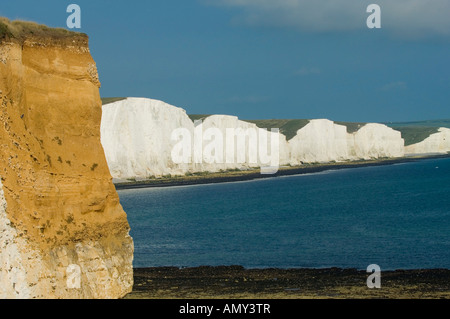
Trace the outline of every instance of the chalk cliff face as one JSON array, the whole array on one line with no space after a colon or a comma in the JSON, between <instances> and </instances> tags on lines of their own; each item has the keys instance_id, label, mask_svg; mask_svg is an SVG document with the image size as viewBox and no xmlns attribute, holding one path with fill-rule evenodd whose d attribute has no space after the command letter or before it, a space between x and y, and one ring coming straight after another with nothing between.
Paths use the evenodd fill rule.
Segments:
<instances>
[{"instance_id":1,"label":"chalk cliff face","mask_svg":"<svg viewBox=\"0 0 450 319\"><path fill-rule=\"evenodd\" d=\"M185 128L193 133L194 125L183 109L175 107L160 101L137 98L131 98L103 106L103 112L101 130L101 140L104 148L111 173L115 178L147 178L151 176L156 176L185 174L191 167L184 164L177 164L172 161L171 151L177 142L171 139L173 131L179 128Z\"/></svg>"},{"instance_id":2,"label":"chalk cliff face","mask_svg":"<svg viewBox=\"0 0 450 319\"><path fill-rule=\"evenodd\" d=\"M414 145L410 145L405 148L405 152L408 154L421 154L440 153L444 154L450 152L450 129L446 128L440 128L438 133L433 134L423 141Z\"/></svg>"},{"instance_id":3,"label":"chalk cliff face","mask_svg":"<svg viewBox=\"0 0 450 319\"><path fill-rule=\"evenodd\" d=\"M367 159L390 158L403 157L405 154L404 146L405 144L400 132L394 130L382 124L370 123L364 126L354 133L350 134L349 151L349 159L362 159L369 160Z\"/></svg>"},{"instance_id":4,"label":"chalk cliff face","mask_svg":"<svg viewBox=\"0 0 450 319\"><path fill-rule=\"evenodd\" d=\"M7 37L0 41L0 177L0 298L119 298L130 292L133 284L132 271L133 245L126 216L112 182L100 139L101 103L99 95L99 83L96 66L89 52L87 36L72 34L59 37L32 36L28 35L20 40Z\"/></svg>"},{"instance_id":5,"label":"chalk cliff face","mask_svg":"<svg viewBox=\"0 0 450 319\"><path fill-rule=\"evenodd\" d=\"M120 179L140 178L144 179L152 176L175 175L183 175L189 172L214 172L230 169L242 169L271 166L268 161L271 160L272 140L278 140L277 146L279 155L278 165L300 165L304 163L313 163L399 157L404 156L404 141L399 132L380 124L367 124L354 133L348 133L347 127L328 120L314 120L298 131L296 136L288 142L283 134L270 132L233 116L219 115L209 116L196 126L189 118L184 110L158 101L147 99L128 98L124 100L108 104L103 106L102 133L102 140L109 166L114 177ZM191 137L190 147L192 150L191 159L184 164L175 164L172 157L172 151L177 142L172 139L174 130L184 128ZM252 141L248 136L239 142L237 138L232 139L234 152L229 152L230 147L228 133L231 128L235 132L255 132L258 137ZM215 151L211 153L211 147L218 136L223 142L220 151L223 161L214 161ZM195 136L200 136L202 144L199 148L194 145L197 140ZM268 135L266 143L260 136ZM196 162L194 158L200 158L201 162Z\"/></svg>"},{"instance_id":6,"label":"chalk cliff face","mask_svg":"<svg viewBox=\"0 0 450 319\"><path fill-rule=\"evenodd\" d=\"M205 119L203 123L203 132L207 133L210 129L217 129L224 140L223 151L224 162L219 164L206 164L196 169L213 172L230 169L245 169L259 167L271 167L276 161L276 165L286 165L289 161L289 150L285 136L277 132L273 132L263 128L259 128L254 124L239 120L236 116L218 115L213 115ZM206 147L210 141L205 141L203 150L207 153ZM274 145L273 140L276 140Z\"/></svg>"},{"instance_id":7,"label":"chalk cliff face","mask_svg":"<svg viewBox=\"0 0 450 319\"><path fill-rule=\"evenodd\" d=\"M296 165L303 163L323 163L335 161L368 160L388 157L392 158L404 156L404 142L400 133L384 125L371 123L367 124L354 133L348 133L346 126L340 125L328 120L313 120L307 125L301 129L293 139L289 141L291 152L291 164Z\"/></svg>"},{"instance_id":8,"label":"chalk cliff face","mask_svg":"<svg viewBox=\"0 0 450 319\"><path fill-rule=\"evenodd\" d=\"M289 142L291 153L291 163L295 165L306 163L341 161L350 159L349 154L349 137L345 126L335 124L334 122L327 120L312 120L312 121L296 133L298 134L292 139Z\"/></svg>"},{"instance_id":9,"label":"chalk cliff face","mask_svg":"<svg viewBox=\"0 0 450 319\"><path fill-rule=\"evenodd\" d=\"M216 172L229 169L244 169L252 167L270 166L271 160L272 138L277 139L280 157L275 160L282 163L287 161L289 152L287 147L286 138L281 134L269 132L247 122L241 121L236 117L223 115L210 116L196 126L194 124L183 109L155 100L140 98L128 98L124 100L104 105L101 129L101 140L104 148L111 173L116 179L145 179L153 176L180 175L197 172ZM172 152L177 144L184 141L178 138L175 130L183 129L190 139L187 143L191 152L186 161L174 161ZM256 143L251 143L248 135L241 141L237 137L232 139L234 144L227 144L228 129L233 129L235 134L239 134L239 130L245 133L250 132L256 132ZM267 150L260 147L260 137L265 135L267 139ZM219 138L223 142L220 149L213 146ZM260 157L260 149L268 158ZM256 160L249 155L256 154ZM231 147L235 152L229 152ZM239 158L243 154L243 161Z\"/></svg>"}]
</instances>

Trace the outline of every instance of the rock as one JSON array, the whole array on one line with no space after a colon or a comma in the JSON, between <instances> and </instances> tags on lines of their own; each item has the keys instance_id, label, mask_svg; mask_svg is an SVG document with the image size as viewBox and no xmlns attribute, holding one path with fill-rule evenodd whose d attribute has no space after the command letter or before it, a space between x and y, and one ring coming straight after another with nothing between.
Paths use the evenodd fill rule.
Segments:
<instances>
[{"instance_id":1,"label":"rock","mask_svg":"<svg viewBox=\"0 0 450 319\"><path fill-rule=\"evenodd\" d=\"M254 124L239 120L236 116L214 115L207 117L196 127L187 115L185 110L167 104L163 102L149 99L128 98L123 100L104 105L102 123L102 143L105 149L108 164L114 178L118 180L155 177L167 175L183 175L190 172L217 172L223 170L258 168L264 168L269 162L261 154L271 155L272 141L277 139L279 151L278 164L295 166L304 163L323 163L400 157L404 156L404 142L401 133L381 124L367 124L352 133L347 133L347 127L328 120L311 120L308 124L298 131L296 136L288 142L283 134L273 133L268 134L267 146L264 151L260 133L267 131L258 127ZM184 128L194 141L195 132L200 132L204 142L199 148L194 145L191 146L192 152L189 164L175 164L172 157L172 151L177 142L171 139L174 130ZM235 138L234 153L228 151L227 133L231 128L235 131L254 131L258 137L253 142L248 138L241 144ZM207 151L213 140L208 140L205 133L213 129L224 143L218 150L223 154L220 161L216 161ZM249 157L250 153L257 154L257 161ZM198 157L202 161L195 161Z\"/></svg>"},{"instance_id":2,"label":"rock","mask_svg":"<svg viewBox=\"0 0 450 319\"><path fill-rule=\"evenodd\" d=\"M237 169L244 170L252 168L258 168L267 167L276 162L280 165L285 165L289 163L289 148L285 136L279 133L274 133L266 129L260 128L256 125L251 123L239 120L238 117L223 115L213 115L206 118L203 123L203 132L207 132L210 129L218 129L223 137L224 143L223 149L224 159L223 163L219 164L204 164L196 170L203 171L216 172L222 170L230 170ZM272 139L276 139L278 146L277 156L273 158L271 150L273 150ZM233 143L227 143L227 134L230 129L234 131L235 137ZM203 151L206 152L206 148L210 141L204 141L204 146ZM263 137L267 137L267 143L262 142Z\"/></svg>"},{"instance_id":3,"label":"rock","mask_svg":"<svg viewBox=\"0 0 450 319\"><path fill-rule=\"evenodd\" d=\"M287 164L289 155L286 139L282 134L268 132L248 122L240 121L237 117L222 115L215 115L206 118L197 128L201 137L205 137L208 131L218 129L223 141L223 155L219 161L214 161L208 157L207 149L211 142L203 138L203 144L198 149L194 144L196 127L183 109L156 100L139 98L128 98L123 100L104 105L101 129L101 138L110 170L114 178L119 180L130 179L146 179L153 177L184 175L189 172L216 172L229 169L247 169L253 167L265 166L270 161L261 161L259 154L259 137L255 145L247 141L242 145L235 139L234 154L228 151L226 138L228 129L240 130L253 130L258 137L260 133L266 133L268 142L266 155L270 155L271 138L279 139L280 158L277 160ZM175 163L172 157L172 151L178 142L172 139L172 133L178 129L185 129L191 140L191 156L188 163ZM250 151L256 151L257 161L250 161L249 155ZM238 156L244 154L245 161L238 161ZM227 161L227 154L231 156L231 160ZM202 160L196 161L197 156Z\"/></svg>"},{"instance_id":4,"label":"rock","mask_svg":"<svg viewBox=\"0 0 450 319\"><path fill-rule=\"evenodd\" d=\"M404 142L400 133L384 125L371 123L365 125L357 131L353 133L348 133L346 127L327 120L312 120L310 123L300 130L297 135L289 142L291 149L291 164L296 165L303 163L324 163L336 161L336 162L385 158L392 158L404 156Z\"/></svg>"},{"instance_id":5,"label":"rock","mask_svg":"<svg viewBox=\"0 0 450 319\"><path fill-rule=\"evenodd\" d=\"M405 151L404 147L405 143L400 132L397 131L382 124L370 123L364 126L354 133L350 135L350 148L349 152L350 158L362 159L366 160L384 158L396 158L405 156Z\"/></svg>"},{"instance_id":6,"label":"rock","mask_svg":"<svg viewBox=\"0 0 450 319\"><path fill-rule=\"evenodd\" d=\"M350 138L346 126L338 125L331 121L323 119L324 120L314 120L298 131L296 136L289 141L291 153L291 165L299 165L303 163L322 163L334 161L342 161L356 158L356 156L350 157L349 153L350 143Z\"/></svg>"},{"instance_id":7,"label":"rock","mask_svg":"<svg viewBox=\"0 0 450 319\"><path fill-rule=\"evenodd\" d=\"M0 298L120 298L131 291L133 283L133 242L129 234L130 228L114 187L100 140L101 102L99 94L99 85L94 62L89 52L87 35L67 32L53 36L58 31L23 22L26 28L34 28L35 32L0 40L1 63L0 74L1 107L0 112L0 177Z\"/></svg>"},{"instance_id":8,"label":"rock","mask_svg":"<svg viewBox=\"0 0 450 319\"><path fill-rule=\"evenodd\" d=\"M129 98L124 100L103 106L103 110L101 130L101 140L104 148L111 173L116 179L141 178L147 178L152 176L175 175L184 175L191 168L187 165L173 163L171 153L176 142L171 140L171 133L178 128L186 128L192 133L194 129L194 125L184 110L156 100L133 98Z\"/></svg>"}]
</instances>

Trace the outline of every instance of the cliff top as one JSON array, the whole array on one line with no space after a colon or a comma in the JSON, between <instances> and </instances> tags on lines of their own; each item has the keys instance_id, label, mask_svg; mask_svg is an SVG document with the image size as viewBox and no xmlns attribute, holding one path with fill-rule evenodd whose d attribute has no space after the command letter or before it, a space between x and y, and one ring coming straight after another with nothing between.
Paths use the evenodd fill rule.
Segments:
<instances>
[{"instance_id":1,"label":"cliff top","mask_svg":"<svg viewBox=\"0 0 450 319\"><path fill-rule=\"evenodd\" d=\"M15 22L3 17L0 17L0 43L5 40L14 41L21 43L28 39L49 39L60 42L64 42L66 40L77 38L84 40L88 39L87 34L70 31L62 28L52 28L32 22L16 20Z\"/></svg>"}]
</instances>

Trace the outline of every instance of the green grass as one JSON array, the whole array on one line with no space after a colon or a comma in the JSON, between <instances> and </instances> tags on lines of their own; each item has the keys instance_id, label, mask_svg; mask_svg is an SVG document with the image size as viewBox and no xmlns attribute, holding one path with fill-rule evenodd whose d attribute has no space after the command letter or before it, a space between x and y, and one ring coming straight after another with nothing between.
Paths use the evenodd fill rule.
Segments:
<instances>
[{"instance_id":1,"label":"green grass","mask_svg":"<svg viewBox=\"0 0 450 319\"><path fill-rule=\"evenodd\" d=\"M280 129L280 133L286 136L286 138L288 141L297 135L298 130L299 130L306 126L310 121L305 119L281 120L272 119L270 120L244 120L244 121L255 124L260 128L264 128L269 130L274 128L276 129Z\"/></svg>"},{"instance_id":2,"label":"green grass","mask_svg":"<svg viewBox=\"0 0 450 319\"><path fill-rule=\"evenodd\" d=\"M272 128L279 128L281 133L285 135L288 141L297 135L297 132L308 124L309 124L310 120L302 119L297 119L293 120L246 120L246 121L257 125L258 127L263 128L271 129ZM347 128L347 132L351 134L356 132L362 127L367 124L365 123L341 122L335 122L336 124L346 126Z\"/></svg>"},{"instance_id":3,"label":"green grass","mask_svg":"<svg viewBox=\"0 0 450 319\"><path fill-rule=\"evenodd\" d=\"M7 38L5 37L12 38L13 36L12 32L11 32L6 24L4 24L0 19L0 39Z\"/></svg>"},{"instance_id":4,"label":"green grass","mask_svg":"<svg viewBox=\"0 0 450 319\"><path fill-rule=\"evenodd\" d=\"M419 143L423 141L429 137L429 136L438 132L439 128L443 127L450 128L450 120L430 120L428 121L405 122L395 123L384 123L388 126L402 133L402 136L405 140L405 145L407 146Z\"/></svg>"},{"instance_id":5,"label":"green grass","mask_svg":"<svg viewBox=\"0 0 450 319\"><path fill-rule=\"evenodd\" d=\"M431 127L413 126L409 127L407 126L400 126L398 127L391 127L394 129L401 132L402 136L405 141L405 146L407 146L419 143L423 141L429 137L429 136L438 132L439 128L437 127Z\"/></svg>"},{"instance_id":6,"label":"green grass","mask_svg":"<svg viewBox=\"0 0 450 319\"><path fill-rule=\"evenodd\" d=\"M201 120L204 120L210 116L212 115L203 115L199 114L195 114L193 115L188 115L189 117L193 122Z\"/></svg>"},{"instance_id":7,"label":"green grass","mask_svg":"<svg viewBox=\"0 0 450 319\"><path fill-rule=\"evenodd\" d=\"M360 129L368 123L349 122L340 122L338 121L334 123L336 124L346 126L347 130L348 133L351 134L358 132L359 130Z\"/></svg>"},{"instance_id":8,"label":"green grass","mask_svg":"<svg viewBox=\"0 0 450 319\"><path fill-rule=\"evenodd\" d=\"M274 129L280 129L280 132L286 136L289 141L291 139L298 134L296 132L305 126L309 123L309 120L281 120L273 119L271 120L241 120L243 121L257 125L260 128L269 129L267 130ZM200 120L204 120L212 115L198 114L192 114L188 117L194 122Z\"/></svg>"},{"instance_id":9,"label":"green grass","mask_svg":"<svg viewBox=\"0 0 450 319\"><path fill-rule=\"evenodd\" d=\"M78 36L88 37L83 33L74 32L61 28L51 28L47 26L38 24L33 22L23 21L18 20L16 21L11 21L8 19L0 16L0 41L7 39L14 39L21 42L30 37L46 38L59 39L66 39Z\"/></svg>"},{"instance_id":10,"label":"green grass","mask_svg":"<svg viewBox=\"0 0 450 319\"><path fill-rule=\"evenodd\" d=\"M121 101L127 99L123 97L112 97L110 98L102 98L101 101L102 99L102 104L105 105L116 102Z\"/></svg>"}]
</instances>

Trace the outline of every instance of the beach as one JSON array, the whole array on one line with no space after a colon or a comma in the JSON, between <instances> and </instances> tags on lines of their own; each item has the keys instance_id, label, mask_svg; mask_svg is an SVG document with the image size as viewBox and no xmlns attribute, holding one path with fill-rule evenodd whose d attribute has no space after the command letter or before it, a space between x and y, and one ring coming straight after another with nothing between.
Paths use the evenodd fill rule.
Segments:
<instances>
[{"instance_id":1,"label":"beach","mask_svg":"<svg viewBox=\"0 0 450 319\"><path fill-rule=\"evenodd\" d=\"M224 267L174 268L157 268L135 269L134 278L135 282L133 292L124 299L295 299L450 299L450 270L446 269L422 270L402 270L381 272L381 289L369 289L366 284L369 274L355 269L245 269L239 266Z\"/></svg>"}]
</instances>

